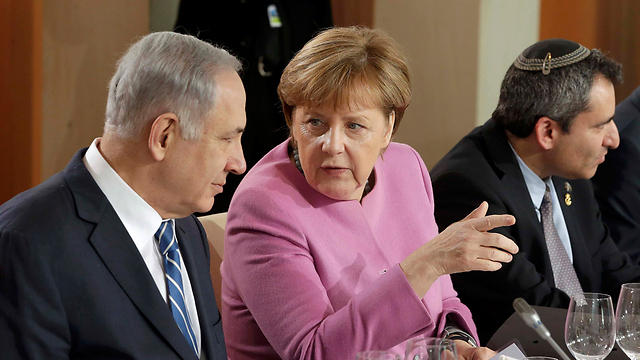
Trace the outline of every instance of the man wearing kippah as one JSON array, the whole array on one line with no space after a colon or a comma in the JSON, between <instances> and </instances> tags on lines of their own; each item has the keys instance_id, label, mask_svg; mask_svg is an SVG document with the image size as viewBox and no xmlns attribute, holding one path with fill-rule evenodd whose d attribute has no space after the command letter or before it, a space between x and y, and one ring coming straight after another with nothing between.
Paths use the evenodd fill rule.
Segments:
<instances>
[{"instance_id":1,"label":"man wearing kippah","mask_svg":"<svg viewBox=\"0 0 640 360\"><path fill-rule=\"evenodd\" d=\"M585 292L604 292L616 296L622 283L640 281L640 268L618 249L601 220L590 179L604 160L608 150L617 148L619 141L618 131L613 120L615 105L614 84L621 82L621 66L598 51L564 39L542 40L528 48L513 62L502 82L498 106L489 120L462 139L431 171L433 181L436 221L442 230L485 200L489 203L489 213L515 215L516 225L495 230L514 240L521 249L511 262L495 272L474 272L452 275L454 286L462 300L472 311L481 341L486 341L513 312L511 304L515 298L522 297L532 305L567 308L571 296Z\"/></svg>"},{"instance_id":2,"label":"man wearing kippah","mask_svg":"<svg viewBox=\"0 0 640 360\"><path fill-rule=\"evenodd\" d=\"M87 148L79 150L64 170L34 188L20 194L0 206L0 347L3 359L174 359L178 360L227 359L220 314L217 308L209 271L209 246L203 227L192 213L209 211L229 172L242 173L246 168L240 141L246 122L244 89L238 73L240 62L226 51L190 36L167 32L149 34L132 45L120 60L109 87L104 133Z\"/></svg>"}]
</instances>

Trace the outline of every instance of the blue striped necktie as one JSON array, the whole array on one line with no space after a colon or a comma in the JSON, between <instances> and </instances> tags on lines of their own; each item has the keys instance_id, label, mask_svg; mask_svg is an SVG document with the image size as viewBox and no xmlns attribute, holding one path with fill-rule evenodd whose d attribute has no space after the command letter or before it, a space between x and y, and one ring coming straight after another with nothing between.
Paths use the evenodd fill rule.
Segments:
<instances>
[{"instance_id":1,"label":"blue striped necktie","mask_svg":"<svg viewBox=\"0 0 640 360\"><path fill-rule=\"evenodd\" d=\"M173 317L181 331L197 355L198 353L196 339L190 320L189 315L186 309L181 270L181 258L177 241L171 220L164 220L155 235L156 238L159 242L159 248L164 260L165 277L166 277L168 292L168 301Z\"/></svg>"}]
</instances>

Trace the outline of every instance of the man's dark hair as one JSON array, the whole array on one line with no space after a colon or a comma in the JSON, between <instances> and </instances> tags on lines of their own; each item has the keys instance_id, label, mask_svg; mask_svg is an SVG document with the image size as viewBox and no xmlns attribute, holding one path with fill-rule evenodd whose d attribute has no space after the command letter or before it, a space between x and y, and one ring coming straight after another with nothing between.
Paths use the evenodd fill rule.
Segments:
<instances>
[{"instance_id":1,"label":"man's dark hair","mask_svg":"<svg viewBox=\"0 0 640 360\"><path fill-rule=\"evenodd\" d=\"M616 85L622 82L622 66L618 63L604 55L600 50L592 49L590 55L580 62L568 66L552 69L548 75L544 75L541 71L527 71L518 69L512 64L508 70L502 83L498 105L491 117L502 127L517 136L523 138L531 134L539 118L546 116L556 121L564 132L568 132L574 118L580 113L589 109L589 98L594 79L598 76L602 76Z\"/></svg>"}]
</instances>

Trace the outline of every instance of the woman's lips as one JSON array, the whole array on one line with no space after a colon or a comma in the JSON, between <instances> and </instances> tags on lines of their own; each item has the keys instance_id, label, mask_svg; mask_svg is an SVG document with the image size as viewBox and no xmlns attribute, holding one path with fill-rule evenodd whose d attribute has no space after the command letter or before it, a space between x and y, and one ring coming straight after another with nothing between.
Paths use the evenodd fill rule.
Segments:
<instances>
[{"instance_id":1,"label":"woman's lips","mask_svg":"<svg viewBox=\"0 0 640 360\"><path fill-rule=\"evenodd\" d=\"M342 174L348 170L347 168L335 167L322 167L322 170L326 172L327 174L336 176Z\"/></svg>"}]
</instances>

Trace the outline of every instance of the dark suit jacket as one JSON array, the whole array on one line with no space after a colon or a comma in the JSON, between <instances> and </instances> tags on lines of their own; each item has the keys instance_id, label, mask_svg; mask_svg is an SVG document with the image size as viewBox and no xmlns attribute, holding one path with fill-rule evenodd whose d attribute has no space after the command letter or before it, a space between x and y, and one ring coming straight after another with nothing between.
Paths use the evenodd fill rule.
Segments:
<instances>
[{"instance_id":1,"label":"dark suit jacket","mask_svg":"<svg viewBox=\"0 0 640 360\"><path fill-rule=\"evenodd\" d=\"M513 214L516 218L516 225L495 230L516 241L520 250L511 263L506 264L496 272L471 272L452 275L452 280L461 300L471 309L482 342L486 342L499 326L513 313L512 302L516 297L522 297L533 305L557 307L568 307L569 297L554 286L553 276L543 231L515 156L508 143L505 132L490 119L485 125L477 128L459 142L431 171L434 192L436 220L441 230L466 216L485 199L489 205L488 214ZM627 255L619 251L601 220L590 182L586 180L567 180L553 176L554 182L571 240L575 270L585 292L604 292L614 295L618 294L620 285L625 282L640 281L640 267L633 265ZM566 193L565 182L571 185L572 204L567 206L564 199Z\"/></svg>"},{"instance_id":2,"label":"dark suit jacket","mask_svg":"<svg viewBox=\"0 0 640 360\"><path fill-rule=\"evenodd\" d=\"M620 134L620 144L618 148L609 151L604 163L600 165L593 179L596 197L602 212L603 219L610 229L612 238L621 250L627 252L635 263L640 263L640 88L637 88L631 95L617 106L614 118Z\"/></svg>"},{"instance_id":3,"label":"dark suit jacket","mask_svg":"<svg viewBox=\"0 0 640 360\"><path fill-rule=\"evenodd\" d=\"M65 169L42 184L15 197L0 207L0 348L4 359L198 359L175 323L168 306L159 292L140 254L124 226L82 162L86 148L77 153ZM209 256L207 239L203 228L194 216L176 220L176 231L185 265L190 277L198 311L202 340L202 353L209 359L227 359L220 316L216 305L209 272Z\"/></svg>"}]
</instances>

